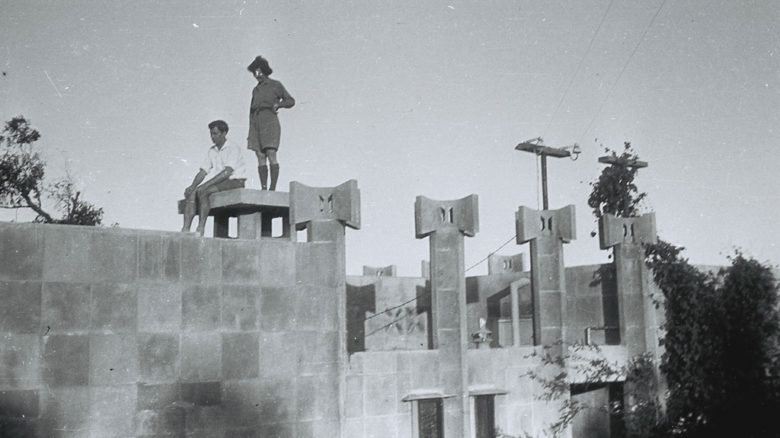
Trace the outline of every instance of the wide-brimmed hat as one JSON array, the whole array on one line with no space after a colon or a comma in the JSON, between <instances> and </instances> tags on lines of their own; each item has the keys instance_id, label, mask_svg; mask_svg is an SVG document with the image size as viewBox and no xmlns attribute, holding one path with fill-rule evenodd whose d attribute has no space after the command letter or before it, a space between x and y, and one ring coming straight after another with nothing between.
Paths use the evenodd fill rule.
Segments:
<instances>
[{"instance_id":1,"label":"wide-brimmed hat","mask_svg":"<svg viewBox=\"0 0 780 438\"><path fill-rule=\"evenodd\" d=\"M266 76L271 75L272 71L267 60L261 56L257 56L251 64L247 68L250 72L254 73L258 69Z\"/></svg>"}]
</instances>

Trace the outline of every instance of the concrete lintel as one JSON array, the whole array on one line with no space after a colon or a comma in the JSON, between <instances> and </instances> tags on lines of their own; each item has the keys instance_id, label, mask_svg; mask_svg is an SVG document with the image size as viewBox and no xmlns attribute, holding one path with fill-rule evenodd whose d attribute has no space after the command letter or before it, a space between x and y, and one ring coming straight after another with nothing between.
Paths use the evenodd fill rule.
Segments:
<instances>
[{"instance_id":1,"label":"concrete lintel","mask_svg":"<svg viewBox=\"0 0 780 438\"><path fill-rule=\"evenodd\" d=\"M623 164L629 167L643 168L648 167L648 163L644 161L636 160L623 160L614 155L608 155L597 158L599 163L614 165L615 164Z\"/></svg>"},{"instance_id":2,"label":"concrete lintel","mask_svg":"<svg viewBox=\"0 0 780 438\"><path fill-rule=\"evenodd\" d=\"M569 157L571 155L570 151L560 148L555 148L533 143L526 142L518 144L515 148L516 150L534 153L540 155L545 155L554 157L559 158Z\"/></svg>"}]
</instances>

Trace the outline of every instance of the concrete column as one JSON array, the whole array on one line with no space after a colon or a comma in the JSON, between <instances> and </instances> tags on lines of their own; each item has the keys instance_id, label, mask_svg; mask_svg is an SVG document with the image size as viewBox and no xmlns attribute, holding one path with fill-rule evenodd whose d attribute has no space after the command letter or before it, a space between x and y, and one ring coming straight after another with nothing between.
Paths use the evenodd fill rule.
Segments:
<instances>
[{"instance_id":1,"label":"concrete column","mask_svg":"<svg viewBox=\"0 0 780 438\"><path fill-rule=\"evenodd\" d=\"M648 269L644 263L644 244L652 244L657 242L656 226L654 212L637 217L619 218L609 214L603 216L599 222L600 246L603 249L613 248L614 262L618 299L619 330L621 343L626 349L629 358L649 351L660 364L660 352L658 348L658 337L654 306L650 297L650 281ZM633 397L636 391L629 386L625 388L624 403L628 406L633 404ZM663 380L659 370L655 368L655 378L659 386L659 394L663 391Z\"/></svg>"},{"instance_id":2,"label":"concrete column","mask_svg":"<svg viewBox=\"0 0 780 438\"><path fill-rule=\"evenodd\" d=\"M561 347L565 346L566 304L565 268L563 260L563 244L576 238L575 209L573 204L557 210L534 210L521 206L516 213L517 244L530 242L531 283L534 312L534 345L550 345L561 341Z\"/></svg>"},{"instance_id":3,"label":"concrete column","mask_svg":"<svg viewBox=\"0 0 780 438\"><path fill-rule=\"evenodd\" d=\"M520 319L519 316L519 289L529 284L529 280L524 278L515 281L510 284L511 314L512 322L513 344L514 347L521 347Z\"/></svg>"},{"instance_id":4,"label":"concrete column","mask_svg":"<svg viewBox=\"0 0 780 438\"><path fill-rule=\"evenodd\" d=\"M252 212L254 213L240 214L238 217L238 237L244 239L257 239L260 237L261 229L261 221L262 213L258 212Z\"/></svg>"},{"instance_id":5,"label":"concrete column","mask_svg":"<svg viewBox=\"0 0 780 438\"><path fill-rule=\"evenodd\" d=\"M224 238L229 237L229 216L223 214L221 215L214 215L214 222L213 237Z\"/></svg>"},{"instance_id":6,"label":"concrete column","mask_svg":"<svg viewBox=\"0 0 780 438\"><path fill-rule=\"evenodd\" d=\"M360 228L360 194L355 180L351 180L337 187L320 188L310 187L297 182L290 182L290 210L289 223L294 230L307 229L308 242L332 242L336 244L336 252L337 294L334 298L337 302L338 316L338 351L333 353L338 354L338 392L337 396L340 422L339 436L345 437L346 368L348 364L347 347L347 335L345 232L346 225L356 230Z\"/></svg>"},{"instance_id":7,"label":"concrete column","mask_svg":"<svg viewBox=\"0 0 780 438\"><path fill-rule=\"evenodd\" d=\"M444 399L444 436L470 437L470 407L468 389L468 369L467 350L470 337L467 328L466 292L464 258L464 235L472 237L478 230L478 199L475 194L458 200L450 201L439 201L420 196L416 197L415 212L416 238L430 237L430 249L431 330L433 348L439 349L440 365L439 382L445 392L456 394L456 398Z\"/></svg>"},{"instance_id":8,"label":"concrete column","mask_svg":"<svg viewBox=\"0 0 780 438\"><path fill-rule=\"evenodd\" d=\"M646 313L655 313L649 295L649 274L644 262L644 243L657 243L657 238L654 212L639 217L619 218L609 214L602 217L599 222L600 246L603 249L613 248L614 263L618 296L618 308L621 344L626 346L630 356L649 351L655 351L656 337L647 336L646 329L650 329L654 318L648 322Z\"/></svg>"}]
</instances>

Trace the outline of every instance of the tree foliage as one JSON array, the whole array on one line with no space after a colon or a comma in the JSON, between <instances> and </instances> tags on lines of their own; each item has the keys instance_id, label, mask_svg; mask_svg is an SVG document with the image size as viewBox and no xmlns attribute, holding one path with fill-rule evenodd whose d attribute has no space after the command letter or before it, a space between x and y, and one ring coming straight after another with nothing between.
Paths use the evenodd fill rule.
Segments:
<instances>
[{"instance_id":1,"label":"tree foliage","mask_svg":"<svg viewBox=\"0 0 780 438\"><path fill-rule=\"evenodd\" d=\"M644 192L640 193L634 181L638 168L628 166L639 158L632 148L630 142L625 142L623 152L618 156L616 152L606 147L605 151L617 159L615 163L605 167L597 180L590 183L592 190L588 200L588 205L593 209L593 213L596 218L600 218L605 214L612 214L619 217L632 217L638 213L641 203L646 196Z\"/></svg>"},{"instance_id":2,"label":"tree foliage","mask_svg":"<svg viewBox=\"0 0 780 438\"><path fill-rule=\"evenodd\" d=\"M99 225L102 220L103 210L81 199L81 193L75 189L72 179L68 177L46 186L44 180L46 163L37 151L34 144L40 139L40 134L23 116L17 116L6 122L0 136L0 206L13 209L30 208L37 214L35 222L86 225ZM44 198L54 203L54 210L62 216L57 218L48 211L44 204Z\"/></svg>"},{"instance_id":3,"label":"tree foliage","mask_svg":"<svg viewBox=\"0 0 780 438\"><path fill-rule=\"evenodd\" d=\"M780 317L777 306L777 286L770 268L738 253L731 259L731 265L715 273L701 273L679 254L684 249L664 242L646 248L647 264L652 269L654 280L664 294L666 318L665 352L660 367L668 383L667 415L670 434L691 437L718 436L762 437L777 435L779 429L772 414L780 411L780 365L778 353L780 342Z\"/></svg>"}]
</instances>

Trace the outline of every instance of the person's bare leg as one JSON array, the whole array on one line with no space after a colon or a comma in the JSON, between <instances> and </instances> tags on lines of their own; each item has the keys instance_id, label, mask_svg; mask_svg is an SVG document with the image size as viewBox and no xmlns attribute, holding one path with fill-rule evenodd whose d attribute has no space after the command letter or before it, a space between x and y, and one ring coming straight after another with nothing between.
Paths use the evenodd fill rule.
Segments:
<instances>
[{"instance_id":1,"label":"person's bare leg","mask_svg":"<svg viewBox=\"0 0 780 438\"><path fill-rule=\"evenodd\" d=\"M196 209L195 194L193 194L185 200L184 213L184 220L183 225L182 232L189 232L194 218L196 214Z\"/></svg>"},{"instance_id":2,"label":"person's bare leg","mask_svg":"<svg viewBox=\"0 0 780 438\"><path fill-rule=\"evenodd\" d=\"M197 194L199 206L199 213L198 211L199 221L196 230L202 237L205 233L205 226L209 211L210 211L209 196L213 193L218 191L217 187L211 186L205 189L201 188L197 189Z\"/></svg>"}]
</instances>

